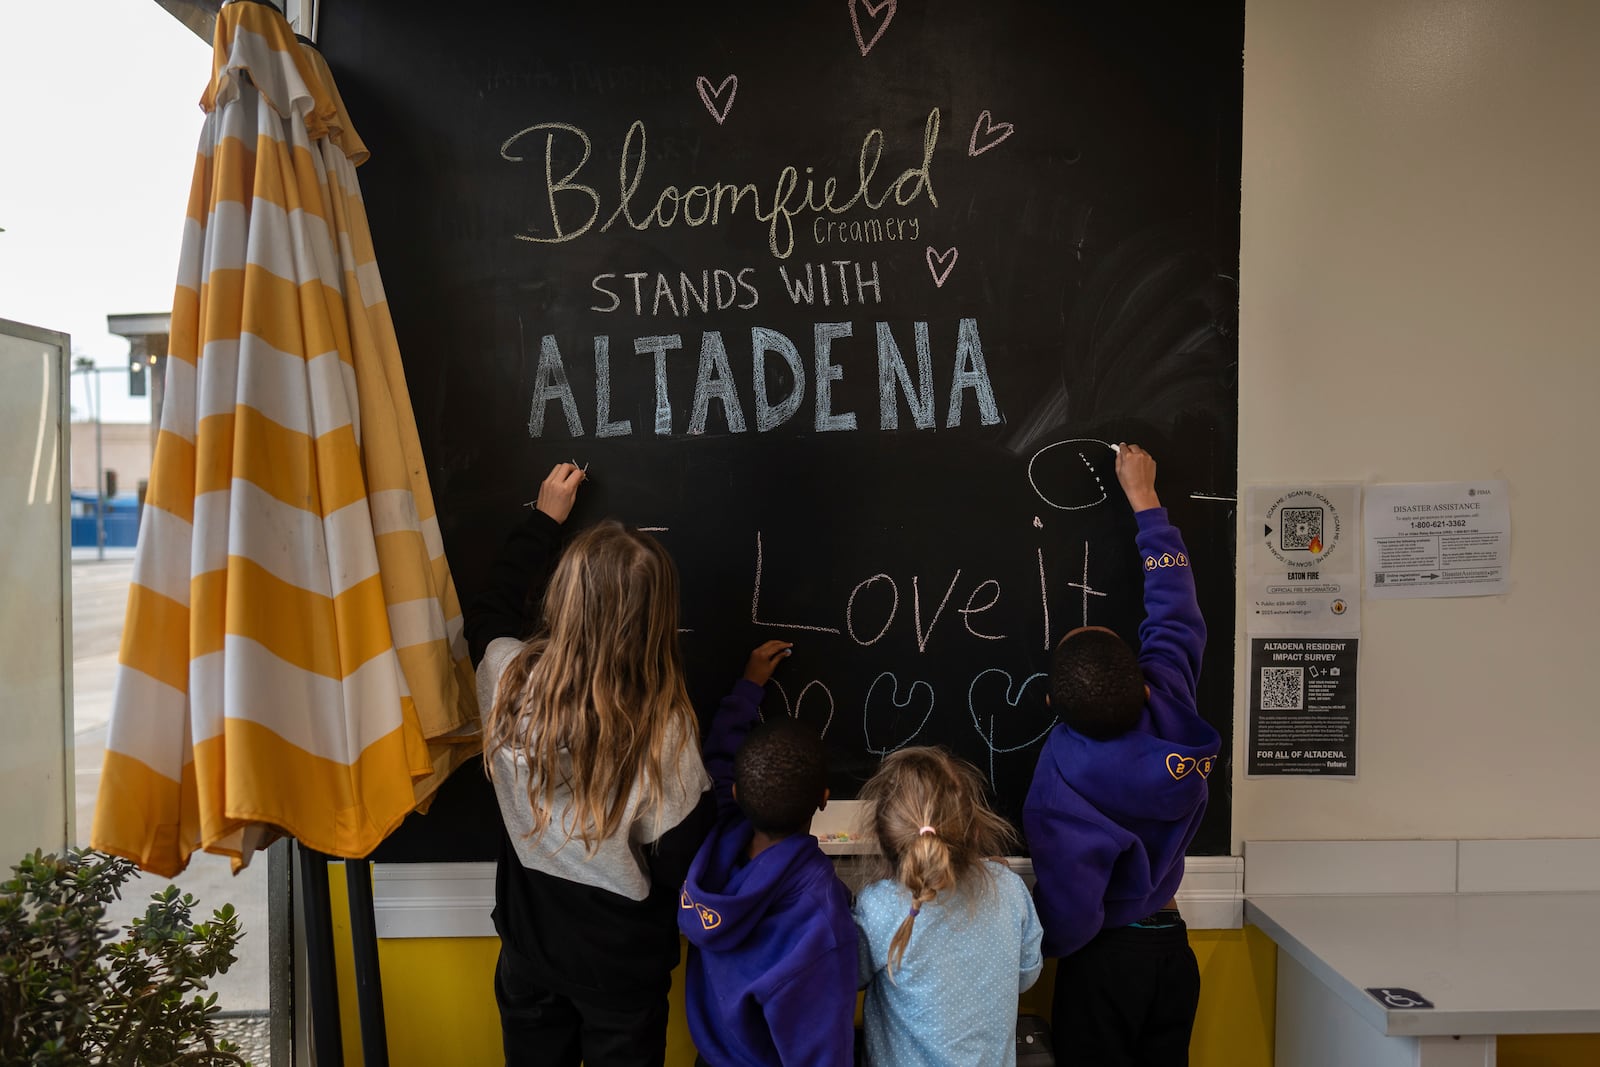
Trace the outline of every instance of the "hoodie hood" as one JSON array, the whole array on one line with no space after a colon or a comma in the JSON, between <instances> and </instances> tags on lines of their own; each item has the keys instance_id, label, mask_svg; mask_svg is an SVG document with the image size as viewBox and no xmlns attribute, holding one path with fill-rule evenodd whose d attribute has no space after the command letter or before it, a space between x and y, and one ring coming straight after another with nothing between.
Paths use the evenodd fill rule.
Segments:
<instances>
[{"instance_id":1,"label":"hoodie hood","mask_svg":"<svg viewBox=\"0 0 1600 1067\"><path fill-rule=\"evenodd\" d=\"M1209 777L1218 751L1218 735L1199 719L1199 736L1176 741L1136 731L1108 741L1096 741L1059 726L1042 754L1065 785L1114 822L1129 828L1144 822L1166 823L1186 819L1205 805Z\"/></svg>"},{"instance_id":2,"label":"hoodie hood","mask_svg":"<svg viewBox=\"0 0 1600 1067\"><path fill-rule=\"evenodd\" d=\"M749 824L737 816L725 820L697 854L679 897L678 926L690 944L685 984L688 1025L696 1046L709 1063L759 1066L781 1062L848 1065L850 1060L856 999L857 933L850 909L849 893L813 837L803 832L772 845L747 862L742 860L753 835Z\"/></svg>"},{"instance_id":3,"label":"hoodie hood","mask_svg":"<svg viewBox=\"0 0 1600 1067\"><path fill-rule=\"evenodd\" d=\"M771 935L772 931L758 929L766 917L781 912L785 899L796 895L802 885L816 877L817 860L822 862L830 879L834 874L814 837L801 832L768 847L752 860L743 859L753 835L748 822L733 831L715 835L697 854L680 895L679 926L686 938L698 947L717 953L736 951L749 945L756 937Z\"/></svg>"}]
</instances>

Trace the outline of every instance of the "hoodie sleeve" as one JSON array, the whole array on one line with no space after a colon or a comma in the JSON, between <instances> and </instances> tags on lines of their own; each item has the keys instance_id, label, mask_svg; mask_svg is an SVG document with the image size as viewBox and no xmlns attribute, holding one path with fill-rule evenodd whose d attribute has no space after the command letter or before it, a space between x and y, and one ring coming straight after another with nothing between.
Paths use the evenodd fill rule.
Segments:
<instances>
[{"instance_id":1,"label":"hoodie sleeve","mask_svg":"<svg viewBox=\"0 0 1600 1067\"><path fill-rule=\"evenodd\" d=\"M491 567L488 580L483 590L470 600L465 613L464 627L473 666L479 665L490 643L497 638L508 637L520 640L526 637L530 622L524 607L530 592L541 592L558 546L560 525L544 513L534 510L510 535Z\"/></svg>"},{"instance_id":2,"label":"hoodie sleeve","mask_svg":"<svg viewBox=\"0 0 1600 1067\"><path fill-rule=\"evenodd\" d=\"M1180 533L1170 522L1165 508L1151 508L1137 513L1138 531L1136 541L1145 574L1144 593L1146 617L1139 629L1139 661L1149 685L1179 699L1181 706L1192 710L1195 706L1195 692L1207 631L1200 610L1189 558Z\"/></svg>"},{"instance_id":3,"label":"hoodie sleeve","mask_svg":"<svg viewBox=\"0 0 1600 1067\"><path fill-rule=\"evenodd\" d=\"M765 694L765 688L742 677L720 704L704 746L704 761L706 770L711 777L717 801L717 813L719 818L737 807L733 792L735 757L745 738L760 719L759 708Z\"/></svg>"},{"instance_id":4,"label":"hoodie sleeve","mask_svg":"<svg viewBox=\"0 0 1600 1067\"><path fill-rule=\"evenodd\" d=\"M1104 899L1113 867L1122 849L1099 828L1052 809L1049 805L1032 803L1032 797L1023 812L1023 825L1036 876L1034 896L1038 919L1043 928L1042 951L1048 957L1066 956L1084 946L1100 932L1104 922Z\"/></svg>"},{"instance_id":5,"label":"hoodie sleeve","mask_svg":"<svg viewBox=\"0 0 1600 1067\"><path fill-rule=\"evenodd\" d=\"M854 1018L857 999L857 950L854 943L840 945L773 992L762 1006L780 1063L814 1065L821 1067L851 1067L854 1053Z\"/></svg>"}]
</instances>

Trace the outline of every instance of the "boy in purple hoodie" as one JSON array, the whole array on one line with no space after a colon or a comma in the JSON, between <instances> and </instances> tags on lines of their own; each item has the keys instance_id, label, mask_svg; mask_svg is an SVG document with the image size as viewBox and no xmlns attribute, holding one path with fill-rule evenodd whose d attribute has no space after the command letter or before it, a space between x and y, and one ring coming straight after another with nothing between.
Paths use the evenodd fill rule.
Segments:
<instances>
[{"instance_id":1,"label":"boy in purple hoodie","mask_svg":"<svg viewBox=\"0 0 1600 1067\"><path fill-rule=\"evenodd\" d=\"M1220 744L1218 733L1197 714L1196 687L1206 635L1185 545L1154 491L1155 461L1135 444L1118 447L1115 471L1137 521L1136 542L1144 568L1146 618L1140 627L1138 656L1113 632L1102 627L1078 627L1063 638L1052 655L1049 699L1060 720L1045 743L1024 808L1023 824L1037 879L1034 901L1044 928L1043 953L1059 960L1053 1002L1055 1048L1062 1065L1185 1065L1199 993L1198 967L1173 896L1183 876L1185 855L1207 804L1207 784Z\"/></svg>"},{"instance_id":2,"label":"boy in purple hoodie","mask_svg":"<svg viewBox=\"0 0 1600 1067\"><path fill-rule=\"evenodd\" d=\"M758 725L765 684L793 646L772 640L752 652L743 677L721 703L704 748L704 766L712 778L718 809L718 824L693 859L680 899L679 926L689 943L686 995L689 1028L702 1062L715 1067L795 1065L845 1067L852 1063L857 979L857 934L847 891L809 830L813 816L827 801L825 749L815 731L785 715Z\"/></svg>"}]
</instances>

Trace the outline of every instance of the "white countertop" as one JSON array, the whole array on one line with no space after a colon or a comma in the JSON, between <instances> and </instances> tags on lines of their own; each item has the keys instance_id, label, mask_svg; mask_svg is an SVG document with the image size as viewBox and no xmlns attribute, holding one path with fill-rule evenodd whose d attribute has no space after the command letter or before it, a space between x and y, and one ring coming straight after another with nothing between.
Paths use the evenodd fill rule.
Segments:
<instances>
[{"instance_id":1,"label":"white countertop","mask_svg":"<svg viewBox=\"0 0 1600 1067\"><path fill-rule=\"evenodd\" d=\"M1245 902L1245 922L1256 925L1383 1034L1409 1036L1600 1032L1600 892L1540 893L1293 896L1248 896ZM1364 991L1371 987L1400 987L1415 991L1435 1003L1433 1010L1388 1010Z\"/></svg>"}]
</instances>

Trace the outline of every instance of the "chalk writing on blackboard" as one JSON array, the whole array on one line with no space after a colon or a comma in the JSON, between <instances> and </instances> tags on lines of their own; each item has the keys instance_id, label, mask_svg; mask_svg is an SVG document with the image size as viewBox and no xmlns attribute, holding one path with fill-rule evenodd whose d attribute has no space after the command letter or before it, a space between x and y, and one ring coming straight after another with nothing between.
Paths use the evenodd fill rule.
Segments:
<instances>
[{"instance_id":1,"label":"chalk writing on blackboard","mask_svg":"<svg viewBox=\"0 0 1600 1067\"><path fill-rule=\"evenodd\" d=\"M976 674L968 689L968 708L973 727L984 740L990 756L989 776L991 782L995 782L994 755L1024 750L1041 741L1055 725L1056 719L1052 714L1042 730L1017 744L1003 744L996 740L996 716L991 712L987 717L987 729L980 720L978 708L996 706L993 700L980 700L978 696L979 687L986 677L993 675L1004 679L1005 687L1003 698L1005 704L1014 710L1018 709L1025 693L1032 684L1047 677L1043 672L1033 673L1014 686L1010 672L997 668L990 668Z\"/></svg>"},{"instance_id":2,"label":"chalk writing on blackboard","mask_svg":"<svg viewBox=\"0 0 1600 1067\"><path fill-rule=\"evenodd\" d=\"M1093 500L1077 500L1064 496L1059 488L1052 487L1048 493L1040 484L1041 477L1038 471L1041 459L1054 450L1075 446L1096 446L1107 451L1113 451L1111 443L1093 439L1070 439L1050 444L1034 453L1028 464L1028 478L1035 492L1042 501L1059 510L1070 511L1086 510L1104 503L1108 498L1098 470L1082 449L1077 450L1077 456L1092 477L1095 489Z\"/></svg>"},{"instance_id":3,"label":"chalk writing on blackboard","mask_svg":"<svg viewBox=\"0 0 1600 1067\"><path fill-rule=\"evenodd\" d=\"M712 88L710 80L704 76L699 76L696 83L699 96L707 110L719 125L723 124L733 104L738 88L738 77L730 73L716 88Z\"/></svg>"},{"instance_id":4,"label":"chalk writing on blackboard","mask_svg":"<svg viewBox=\"0 0 1600 1067\"><path fill-rule=\"evenodd\" d=\"M803 362L798 345L783 332L764 326L751 326L749 347L739 353L739 366L750 368L747 390L738 387L722 331L708 329L701 334L696 375L685 433L704 434L713 401L719 406L721 430L743 434L752 424L758 434L772 431L794 419L806 398L808 377L814 399L812 427L817 432L853 431L861 426L854 411L833 411L833 385L844 376L844 366L834 358L835 344L854 337L854 325L848 322L817 322L812 327L811 359ZM878 429L893 430L899 427L898 403L905 401L917 430L935 430L935 385L927 322L913 323L918 372L914 381L889 323L878 322L874 330L879 389ZM978 422L986 426L1002 421L975 317L958 321L951 357L943 429L962 426L968 392L975 403ZM566 362L554 334L543 335L527 425L531 438L547 437L549 406L557 405L569 438L587 434ZM683 359L684 337L677 333L634 337L632 346L635 356L652 356L656 436L674 435L684 397L671 395L668 359ZM600 437L630 436L635 432L631 419L612 419L613 377L609 335L596 335L591 346L595 404L594 435ZM787 366L788 394L774 400L766 364L775 356ZM752 397L754 420L747 420L743 396ZM638 360L624 373L640 377ZM1052 506L1063 507L1040 492Z\"/></svg>"},{"instance_id":5,"label":"chalk writing on blackboard","mask_svg":"<svg viewBox=\"0 0 1600 1067\"><path fill-rule=\"evenodd\" d=\"M994 148L1011 136L1015 128L1011 122L995 123L989 110L985 109L979 115L973 129L969 144L969 156L976 157ZM983 142L980 148L980 138Z\"/></svg>"},{"instance_id":6,"label":"chalk writing on blackboard","mask_svg":"<svg viewBox=\"0 0 1600 1067\"><path fill-rule=\"evenodd\" d=\"M900 683L894 672L884 671L875 678L868 689L863 710L863 733L867 751L878 756L885 756L911 743L927 724L932 715L936 697L930 684L921 680L913 681L902 698L900 691ZM916 708L919 690L926 693L926 709L916 727L893 743L874 741L874 708L886 706L896 709ZM891 722L899 722L899 716L893 716ZM877 697L881 690L885 695L881 698ZM882 685L886 680L889 684L886 688Z\"/></svg>"},{"instance_id":7,"label":"chalk writing on blackboard","mask_svg":"<svg viewBox=\"0 0 1600 1067\"><path fill-rule=\"evenodd\" d=\"M681 219L686 227L717 226L734 217L747 196L751 201L750 217L768 225L770 251L777 259L788 259L795 247L795 217L804 214L843 214L863 205L877 212L892 198L896 206L908 207L925 197L931 207L939 206L931 174L940 125L940 110L935 106L926 117L921 164L904 170L892 181L873 187L885 146L884 131L873 128L863 138L858 159L855 192L844 203L837 202L841 179L829 177L819 182L812 166L784 164L766 196L753 181L697 183L684 190L671 183L661 188L652 206L639 218L635 202L647 168L648 132L643 120L634 120L623 139L615 207L597 232L608 232L619 219L634 230L668 229ZM526 151L542 154L542 165L535 171L533 187L549 214L549 230L515 232L516 239L536 243L565 243L585 236L599 219L605 202L597 186L576 180L593 156L593 142L585 130L569 123L548 120L525 127L505 139L500 148L501 158L516 165L529 162Z\"/></svg>"},{"instance_id":8,"label":"chalk writing on blackboard","mask_svg":"<svg viewBox=\"0 0 1600 1067\"><path fill-rule=\"evenodd\" d=\"M875 4L869 0L848 0L849 13L856 40L862 56L866 56L884 33L897 10L897 0L879 0ZM858 7L864 11L868 19L868 29L872 31L870 37L866 36L863 31L861 18L858 14ZM872 20L876 20L875 28Z\"/></svg>"},{"instance_id":9,"label":"chalk writing on blackboard","mask_svg":"<svg viewBox=\"0 0 1600 1067\"><path fill-rule=\"evenodd\" d=\"M819 736L825 738L833 720L837 705L830 689L819 680L814 679L806 683L791 703L787 690L779 679L773 678L770 683L778 693L783 704L785 713L796 719L802 719L807 698L814 690L827 700L828 706L826 716L819 730Z\"/></svg>"}]
</instances>

